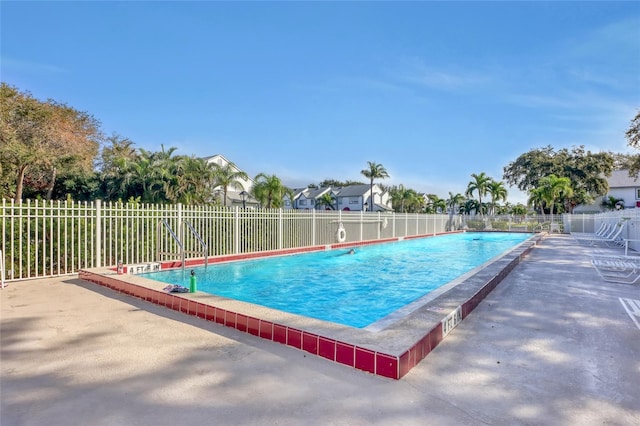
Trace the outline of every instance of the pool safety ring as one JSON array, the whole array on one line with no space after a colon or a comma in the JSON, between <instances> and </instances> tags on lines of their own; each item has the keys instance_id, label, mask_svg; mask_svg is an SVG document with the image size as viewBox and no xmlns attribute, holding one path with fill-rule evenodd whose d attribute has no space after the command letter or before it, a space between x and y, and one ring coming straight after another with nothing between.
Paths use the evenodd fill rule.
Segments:
<instances>
[{"instance_id":1,"label":"pool safety ring","mask_svg":"<svg viewBox=\"0 0 640 426\"><path fill-rule=\"evenodd\" d=\"M338 229L336 233L336 238L337 242L341 243L345 241L346 239L346 231L342 223L340 223Z\"/></svg>"}]
</instances>

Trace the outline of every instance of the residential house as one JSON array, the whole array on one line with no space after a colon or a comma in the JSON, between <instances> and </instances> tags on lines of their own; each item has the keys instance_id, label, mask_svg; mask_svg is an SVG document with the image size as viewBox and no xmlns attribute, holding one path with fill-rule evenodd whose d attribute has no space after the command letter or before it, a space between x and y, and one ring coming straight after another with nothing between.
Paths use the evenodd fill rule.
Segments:
<instances>
[{"instance_id":1,"label":"residential house","mask_svg":"<svg viewBox=\"0 0 640 426\"><path fill-rule=\"evenodd\" d=\"M285 196L285 208L298 209L334 210L355 211L392 211L392 205L390 197L388 193L382 191L378 185L373 185L373 197L371 197L371 185L363 184L343 187L303 188L294 190L293 199L293 203ZM330 195L334 202L331 208L318 201L327 193Z\"/></svg>"},{"instance_id":2,"label":"residential house","mask_svg":"<svg viewBox=\"0 0 640 426\"><path fill-rule=\"evenodd\" d=\"M259 202L249 195L249 194L255 182L249 177L246 179L239 179L238 182L241 187L227 187L226 205L229 207L237 206L242 207L249 207L254 208L259 207ZM232 163L221 154L217 154L203 159L208 163L214 163L222 167ZM218 186L212 189L214 196L220 199L224 205L223 195L224 197L222 186ZM238 172L242 171L233 163L233 169Z\"/></svg>"},{"instance_id":3,"label":"residential house","mask_svg":"<svg viewBox=\"0 0 640 426\"><path fill-rule=\"evenodd\" d=\"M325 187L323 188L303 188L294 190L293 199L293 204L289 201L288 196L285 196L285 208L308 210L314 209L321 210L335 210L335 198L337 190L330 187ZM319 201L327 192L334 201L332 206L327 206Z\"/></svg>"},{"instance_id":4,"label":"residential house","mask_svg":"<svg viewBox=\"0 0 640 426\"><path fill-rule=\"evenodd\" d=\"M609 189L608 193L604 196L608 199L609 196L623 200L622 204L625 209L640 207L640 181L637 180L638 176L630 178L628 170L615 170L608 179Z\"/></svg>"},{"instance_id":5,"label":"residential house","mask_svg":"<svg viewBox=\"0 0 640 426\"><path fill-rule=\"evenodd\" d=\"M608 208L602 205L603 201L608 200L610 196L622 200L619 204L621 209L640 208L640 180L636 177L630 177L628 170L615 170L610 177L607 178L609 187L608 193L601 197L596 197L594 204L576 206L573 211L575 213L588 213L605 211Z\"/></svg>"},{"instance_id":6,"label":"residential house","mask_svg":"<svg viewBox=\"0 0 640 426\"><path fill-rule=\"evenodd\" d=\"M338 210L353 211L392 211L392 204L390 196L387 192L383 192L377 184L373 184L373 191L371 191L371 186L367 184L361 184L344 187L340 189L336 196Z\"/></svg>"}]
</instances>

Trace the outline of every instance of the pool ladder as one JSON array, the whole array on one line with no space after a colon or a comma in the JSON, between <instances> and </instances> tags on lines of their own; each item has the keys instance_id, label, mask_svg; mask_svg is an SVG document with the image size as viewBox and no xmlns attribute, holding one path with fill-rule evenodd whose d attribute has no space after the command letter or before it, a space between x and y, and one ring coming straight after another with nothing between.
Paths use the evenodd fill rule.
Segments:
<instances>
[{"instance_id":1,"label":"pool ladder","mask_svg":"<svg viewBox=\"0 0 640 426\"><path fill-rule=\"evenodd\" d=\"M177 253L180 257L183 271L185 268L185 260L187 254L198 254L204 257L204 261L205 267L208 266L208 247L196 230L193 227L190 222L184 219L181 220L181 225L187 228L196 239L201 247L201 251L189 251L185 250L184 244L175 233L166 219L161 219L158 223L156 245L156 258L161 261L161 256L175 256ZM163 226L167 229L170 235L177 245L179 249L179 253L171 252L165 252L161 251L160 233Z\"/></svg>"}]
</instances>

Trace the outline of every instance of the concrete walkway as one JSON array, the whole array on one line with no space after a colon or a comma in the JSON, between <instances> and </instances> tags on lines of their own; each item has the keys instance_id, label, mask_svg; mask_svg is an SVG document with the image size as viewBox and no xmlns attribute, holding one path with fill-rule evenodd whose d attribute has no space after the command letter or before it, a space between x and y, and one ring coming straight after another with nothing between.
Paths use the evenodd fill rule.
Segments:
<instances>
[{"instance_id":1,"label":"concrete walkway","mask_svg":"<svg viewBox=\"0 0 640 426\"><path fill-rule=\"evenodd\" d=\"M640 285L604 283L589 263L590 248L579 246L568 235L549 236L419 365L400 381L388 380L315 357L294 349L190 317L71 278L16 282L1 291L1 425L179 425L274 424L280 425L319 424L358 425L521 425L640 425L640 331L622 305L620 298L640 300Z\"/></svg>"}]
</instances>

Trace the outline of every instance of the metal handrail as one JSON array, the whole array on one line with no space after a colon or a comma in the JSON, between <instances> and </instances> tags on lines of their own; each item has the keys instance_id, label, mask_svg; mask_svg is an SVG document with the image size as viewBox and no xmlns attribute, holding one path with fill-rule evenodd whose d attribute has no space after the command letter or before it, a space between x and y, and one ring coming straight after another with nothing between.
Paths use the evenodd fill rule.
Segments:
<instances>
[{"instance_id":1,"label":"metal handrail","mask_svg":"<svg viewBox=\"0 0 640 426\"><path fill-rule=\"evenodd\" d=\"M208 265L208 246L203 240L199 234L193 227L190 222L189 222L185 219L182 220L183 226L186 225L191 232L194 237L195 235L195 237L202 247L202 252L192 252L195 253L202 254L204 257L204 263L206 268Z\"/></svg>"},{"instance_id":2,"label":"metal handrail","mask_svg":"<svg viewBox=\"0 0 640 426\"><path fill-rule=\"evenodd\" d=\"M180 250L181 264L183 271L185 267L185 252L184 247L182 243L178 237L174 232L166 219L161 219L158 223L157 229L157 233L158 237L156 241L156 256L159 261L161 260L160 257L162 255L176 255L172 252L160 252L161 244L159 236L162 225L166 227L172 237L177 244Z\"/></svg>"}]
</instances>

